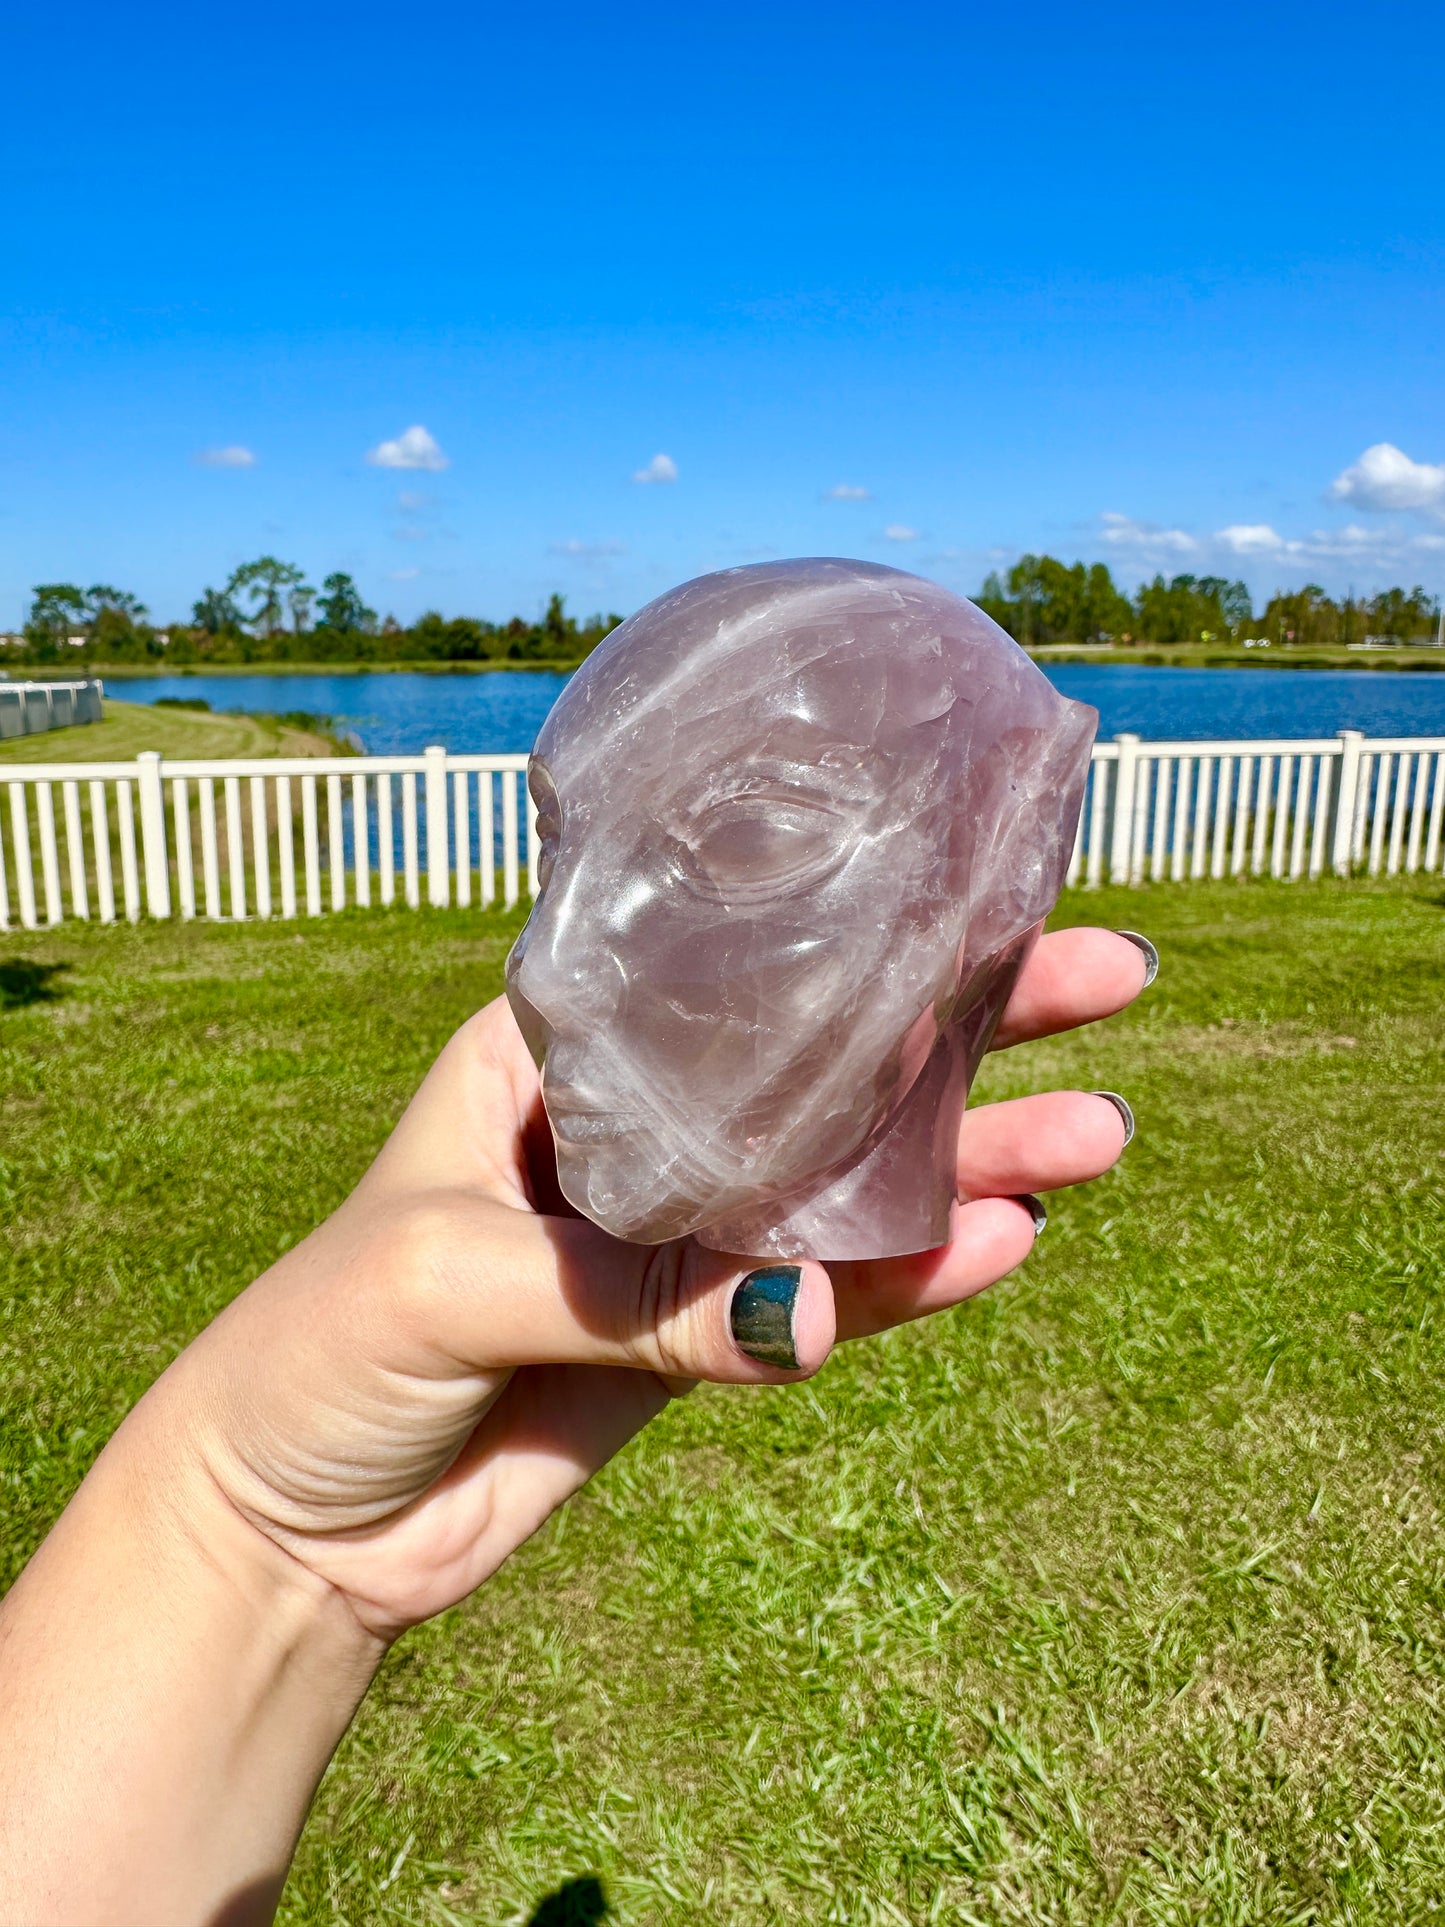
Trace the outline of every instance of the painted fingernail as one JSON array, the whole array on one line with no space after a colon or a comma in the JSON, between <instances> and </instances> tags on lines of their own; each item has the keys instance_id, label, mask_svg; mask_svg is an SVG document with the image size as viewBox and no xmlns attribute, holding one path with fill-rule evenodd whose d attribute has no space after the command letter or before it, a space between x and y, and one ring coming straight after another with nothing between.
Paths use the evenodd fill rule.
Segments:
<instances>
[{"instance_id":1,"label":"painted fingernail","mask_svg":"<svg viewBox=\"0 0 1445 1927\"><path fill-rule=\"evenodd\" d=\"M1048 1223L1047 1212L1041 1199L1036 1194L1019 1194L1013 1200L1028 1212L1033 1222L1035 1240L1042 1233Z\"/></svg>"},{"instance_id":2,"label":"painted fingernail","mask_svg":"<svg viewBox=\"0 0 1445 1927\"><path fill-rule=\"evenodd\" d=\"M753 1360L791 1372L799 1369L794 1330L794 1319L802 1269L795 1264L762 1267L749 1273L738 1286L731 1302L730 1319L733 1338L739 1349Z\"/></svg>"},{"instance_id":3,"label":"painted fingernail","mask_svg":"<svg viewBox=\"0 0 1445 1927\"><path fill-rule=\"evenodd\" d=\"M1118 1093L1100 1090L1091 1094L1108 1102L1115 1108L1123 1122L1125 1128L1124 1147L1129 1144L1135 1133L1136 1125L1133 1111L1126 1099Z\"/></svg>"},{"instance_id":4,"label":"painted fingernail","mask_svg":"<svg viewBox=\"0 0 1445 1927\"><path fill-rule=\"evenodd\" d=\"M1156 948L1148 938L1136 932L1125 930L1115 932L1136 946L1144 956L1146 963L1146 975L1143 987L1147 989L1156 979L1159 968L1159 956Z\"/></svg>"}]
</instances>

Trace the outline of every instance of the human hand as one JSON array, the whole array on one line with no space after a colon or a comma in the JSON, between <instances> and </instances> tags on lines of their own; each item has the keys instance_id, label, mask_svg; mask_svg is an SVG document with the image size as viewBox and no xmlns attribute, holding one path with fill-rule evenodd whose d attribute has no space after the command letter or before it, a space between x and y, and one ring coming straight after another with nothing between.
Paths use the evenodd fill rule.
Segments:
<instances>
[{"instance_id":1,"label":"human hand","mask_svg":"<svg viewBox=\"0 0 1445 1927\"><path fill-rule=\"evenodd\" d=\"M957 1150L963 1194L944 1248L889 1261L799 1265L791 1311L773 1312L797 1369L748 1355L734 1337L733 1306L749 1264L683 1240L656 1249L621 1243L576 1215L559 1197L536 1071L502 999L464 1026L449 1043L366 1178L332 1218L242 1294L165 1375L134 1421L204 1464L211 1485L252 1528L341 1595L364 1628L381 1642L466 1596L673 1396L694 1382L775 1383L816 1373L834 1344L948 1307L996 1282L1025 1258L1037 1232L1026 1195L1081 1182L1110 1168L1127 1139L1116 1105L1084 1092L1053 1092L967 1111ZM1122 1009L1146 983L1146 960L1137 944L1102 930L1072 930L1045 937L1032 952L997 1031L994 1049L1076 1026Z\"/></svg>"},{"instance_id":2,"label":"human hand","mask_svg":"<svg viewBox=\"0 0 1445 1927\"><path fill-rule=\"evenodd\" d=\"M467 1594L677 1392L696 1381L771 1383L816 1372L834 1344L958 1302L1000 1278L1026 1255L1036 1233L1030 1194L1092 1177L1112 1165L1125 1139L1120 1111L1096 1095L1056 1091L966 1113L957 1152L967 1186L945 1248L889 1262L788 1267L759 1318L745 1263L683 1241L654 1249L619 1243L562 1205L535 1070L504 1003L496 1002L452 1039L364 1181L332 1218L243 1293L160 1378L105 1449L0 1610L0 1917L53 1926L268 1921L317 1782L392 1637ZM1137 945L1099 930L1044 937L1025 966L994 1039L997 1048L1090 1021L1123 1007L1147 980Z\"/></svg>"}]
</instances>

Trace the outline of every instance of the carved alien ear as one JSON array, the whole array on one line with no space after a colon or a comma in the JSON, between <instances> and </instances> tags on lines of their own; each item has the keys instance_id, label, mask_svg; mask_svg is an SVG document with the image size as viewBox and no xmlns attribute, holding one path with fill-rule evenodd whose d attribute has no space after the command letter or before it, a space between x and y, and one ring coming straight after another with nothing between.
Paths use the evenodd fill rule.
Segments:
<instances>
[{"instance_id":1,"label":"carved alien ear","mask_svg":"<svg viewBox=\"0 0 1445 1927\"><path fill-rule=\"evenodd\" d=\"M1076 821L1060 821L1061 800L1074 787L1081 801L1083 786L1077 775L1097 727L1097 711L1085 705L1057 699L1057 712L1047 722L1006 728L995 739L996 753L986 771L987 787L975 791L972 865L987 870L996 883L992 894L972 907L968 944L975 952L1003 947L1048 915L1062 888L1076 829Z\"/></svg>"}]
</instances>

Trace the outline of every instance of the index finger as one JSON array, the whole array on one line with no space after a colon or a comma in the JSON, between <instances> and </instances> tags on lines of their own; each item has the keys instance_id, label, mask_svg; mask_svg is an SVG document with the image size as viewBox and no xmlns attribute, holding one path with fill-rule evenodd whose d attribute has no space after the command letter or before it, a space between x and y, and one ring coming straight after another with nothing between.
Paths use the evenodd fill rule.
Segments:
<instances>
[{"instance_id":1,"label":"index finger","mask_svg":"<svg viewBox=\"0 0 1445 1927\"><path fill-rule=\"evenodd\" d=\"M992 1048L999 1050L1111 1016L1133 1001L1153 977L1148 954L1130 937L1101 928L1066 929L1043 936L1031 951L995 1033Z\"/></svg>"}]
</instances>

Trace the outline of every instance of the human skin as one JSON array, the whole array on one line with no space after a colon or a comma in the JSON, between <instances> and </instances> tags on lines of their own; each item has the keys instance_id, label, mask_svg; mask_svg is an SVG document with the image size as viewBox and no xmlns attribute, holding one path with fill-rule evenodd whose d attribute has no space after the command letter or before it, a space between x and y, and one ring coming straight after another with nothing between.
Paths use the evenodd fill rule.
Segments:
<instances>
[{"instance_id":1,"label":"human skin","mask_svg":"<svg viewBox=\"0 0 1445 1927\"><path fill-rule=\"evenodd\" d=\"M181 1354L119 1428L0 1610L0 1918L16 1927L239 1927L271 1918L316 1784L389 1644L410 1626L463 1599L665 1404L698 1381L774 1385L817 1373L834 1345L953 1305L994 1283L1025 1258L1036 1233L1026 1195L1088 1180L1112 1166L1125 1140L1115 1104L1085 1092L1054 1092L980 1108L962 1120L958 1167L967 1177L946 1247L896 1260L800 1267L793 1325L797 1372L754 1361L733 1341L730 1308L748 1263L685 1240L654 1248L618 1242L562 1203L533 1062L500 999L468 1023L447 1046L366 1177L334 1216L246 1290ZM1141 949L1111 932L1076 930L1045 937L1030 957L995 1036L995 1049L1102 1018L1129 1003L1146 981Z\"/></svg>"}]
</instances>

